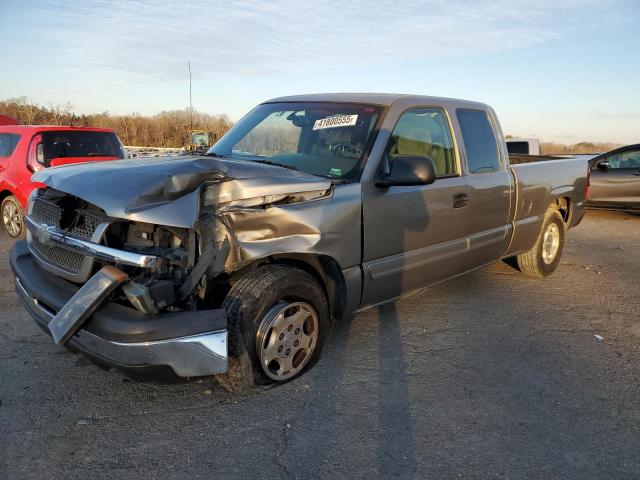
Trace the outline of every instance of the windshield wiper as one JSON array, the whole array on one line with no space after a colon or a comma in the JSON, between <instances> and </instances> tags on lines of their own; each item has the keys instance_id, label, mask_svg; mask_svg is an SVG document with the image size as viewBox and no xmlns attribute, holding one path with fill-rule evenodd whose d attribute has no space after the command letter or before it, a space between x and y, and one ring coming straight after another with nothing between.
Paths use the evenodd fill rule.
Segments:
<instances>
[{"instance_id":1,"label":"windshield wiper","mask_svg":"<svg viewBox=\"0 0 640 480\"><path fill-rule=\"evenodd\" d=\"M252 160L258 163L266 164L270 165L284 168L297 171L299 169L295 167L290 165L274 162L270 160Z\"/></svg>"},{"instance_id":2,"label":"windshield wiper","mask_svg":"<svg viewBox=\"0 0 640 480\"><path fill-rule=\"evenodd\" d=\"M221 158L229 158L233 159L265 164L284 168L292 170L298 171L299 169L293 166L276 162L266 159L261 158L257 160L256 159L252 159L233 156L227 156L223 155L213 152L208 152L203 155Z\"/></svg>"}]
</instances>

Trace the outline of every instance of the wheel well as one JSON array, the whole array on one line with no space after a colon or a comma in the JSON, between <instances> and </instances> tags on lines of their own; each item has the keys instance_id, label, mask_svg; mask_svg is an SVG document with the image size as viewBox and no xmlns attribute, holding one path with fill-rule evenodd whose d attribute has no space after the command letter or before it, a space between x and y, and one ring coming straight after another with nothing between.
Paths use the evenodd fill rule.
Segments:
<instances>
[{"instance_id":1,"label":"wheel well","mask_svg":"<svg viewBox=\"0 0 640 480\"><path fill-rule=\"evenodd\" d=\"M330 309L330 313L333 318L341 318L344 316L347 303L347 295L345 279L338 264L333 258L324 255L304 254L285 254L283 255L275 255L265 258L259 259L233 273L230 280L233 283L235 279L247 273L266 265L278 264L285 265L290 265L305 271L314 277L323 289L328 301Z\"/></svg>"},{"instance_id":2,"label":"wheel well","mask_svg":"<svg viewBox=\"0 0 640 480\"><path fill-rule=\"evenodd\" d=\"M569 221L571 217L572 212L571 207L571 203L570 198L566 197L562 197L555 200L556 201L550 205L558 209L562 217L565 224L569 224Z\"/></svg>"},{"instance_id":3,"label":"wheel well","mask_svg":"<svg viewBox=\"0 0 640 480\"><path fill-rule=\"evenodd\" d=\"M4 191L0 191L0 202L6 198L7 197L13 195L9 190L2 190Z\"/></svg>"}]
</instances>

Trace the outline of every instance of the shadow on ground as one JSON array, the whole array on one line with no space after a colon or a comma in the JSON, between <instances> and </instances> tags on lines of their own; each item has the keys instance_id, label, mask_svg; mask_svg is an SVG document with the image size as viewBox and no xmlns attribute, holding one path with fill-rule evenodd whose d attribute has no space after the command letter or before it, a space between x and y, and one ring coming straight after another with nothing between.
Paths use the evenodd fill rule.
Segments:
<instances>
[{"instance_id":1,"label":"shadow on ground","mask_svg":"<svg viewBox=\"0 0 640 480\"><path fill-rule=\"evenodd\" d=\"M391 306L370 310L334 326L321 362L303 377L282 386L234 398L208 381L171 385L137 384L105 372L53 345L31 322L16 299L8 270L8 238L0 237L0 478L121 478L145 472L147 477L288 478L638 478L640 471L640 299L636 290L640 279L640 218L614 213L589 213L582 225L569 234L562 266L549 279L530 279L501 264L478 271Z\"/></svg>"}]
</instances>

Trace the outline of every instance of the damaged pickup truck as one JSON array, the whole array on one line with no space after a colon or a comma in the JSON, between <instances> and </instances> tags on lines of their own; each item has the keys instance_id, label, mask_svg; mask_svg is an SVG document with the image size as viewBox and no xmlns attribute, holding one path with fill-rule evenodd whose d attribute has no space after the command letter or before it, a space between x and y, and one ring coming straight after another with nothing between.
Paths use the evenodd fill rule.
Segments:
<instances>
[{"instance_id":1,"label":"damaged pickup truck","mask_svg":"<svg viewBox=\"0 0 640 480\"><path fill-rule=\"evenodd\" d=\"M341 320L358 311L385 303L502 259L510 259L523 273L546 277L558 267L566 231L583 218L588 181L587 162L580 160L561 160L510 166L504 139L494 111L482 103L423 96L380 94L324 94L273 99L254 108L203 156L143 159L53 168L36 173L34 180L47 185L30 196L27 215L28 239L14 245L10 256L18 295L34 319L55 341L107 368L126 371L128 375L170 373L181 377L214 376L234 391L252 384L280 382L295 378L317 360L332 320Z\"/></svg>"}]
</instances>

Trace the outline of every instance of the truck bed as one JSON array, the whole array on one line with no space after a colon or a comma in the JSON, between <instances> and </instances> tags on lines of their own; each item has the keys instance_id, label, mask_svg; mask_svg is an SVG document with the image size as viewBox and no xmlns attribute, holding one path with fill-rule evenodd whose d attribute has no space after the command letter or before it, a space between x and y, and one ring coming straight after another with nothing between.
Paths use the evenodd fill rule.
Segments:
<instances>
[{"instance_id":1,"label":"truck bed","mask_svg":"<svg viewBox=\"0 0 640 480\"><path fill-rule=\"evenodd\" d=\"M599 154L592 153L594 154L558 154L538 155L516 154L509 154L509 160L511 165L549 161L550 160L562 160L575 159L590 160Z\"/></svg>"},{"instance_id":2,"label":"truck bed","mask_svg":"<svg viewBox=\"0 0 640 480\"><path fill-rule=\"evenodd\" d=\"M535 239L542 226L545 214L550 204L558 202L563 209L567 230L578 224L584 213L588 166L587 160L580 158L575 159L547 159L543 161L512 165L511 170L515 180L517 192L515 210L511 212L515 227L515 233L507 255L513 255L528 250L532 245L531 239Z\"/></svg>"},{"instance_id":3,"label":"truck bed","mask_svg":"<svg viewBox=\"0 0 640 480\"><path fill-rule=\"evenodd\" d=\"M509 153L509 161L511 165L539 162L553 160L558 160L560 157L553 155L537 155L517 154Z\"/></svg>"}]
</instances>

